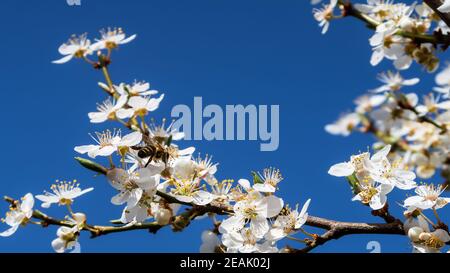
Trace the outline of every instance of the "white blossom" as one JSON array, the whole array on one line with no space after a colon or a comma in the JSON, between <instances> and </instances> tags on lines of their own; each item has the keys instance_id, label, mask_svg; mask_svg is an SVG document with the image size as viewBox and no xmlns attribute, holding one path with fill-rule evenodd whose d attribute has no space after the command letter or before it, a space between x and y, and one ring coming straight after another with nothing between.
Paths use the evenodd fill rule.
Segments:
<instances>
[{"instance_id":1,"label":"white blossom","mask_svg":"<svg viewBox=\"0 0 450 273\"><path fill-rule=\"evenodd\" d=\"M450 64L447 64L447 65L441 72L437 73L437 74L435 78L436 84L440 86L439 87L435 87L434 90L435 91L440 93L443 94L444 98L449 98L450 90Z\"/></svg>"},{"instance_id":2,"label":"white blossom","mask_svg":"<svg viewBox=\"0 0 450 273\"><path fill-rule=\"evenodd\" d=\"M98 144L94 145L89 145L79 146L75 147L75 151L81 154L85 154L87 153L89 157L94 158L98 156L110 156L120 148L123 147L131 147L136 145L140 143L142 139L142 134L139 132L133 132L123 137L121 136L121 132L120 130L112 132L109 129L101 133L96 132L96 137L91 136L93 140Z\"/></svg>"},{"instance_id":3,"label":"white blossom","mask_svg":"<svg viewBox=\"0 0 450 273\"><path fill-rule=\"evenodd\" d=\"M108 171L107 177L112 187L113 187L120 192L112 198L111 202L116 205L127 204L128 209L134 208L138 204L142 197L152 197L155 193L160 181L160 176L158 173L154 173L148 169L140 169L134 172L127 171L123 169L116 168Z\"/></svg>"},{"instance_id":4,"label":"white blossom","mask_svg":"<svg viewBox=\"0 0 450 273\"><path fill-rule=\"evenodd\" d=\"M94 190L92 187L84 190L82 190L76 180L71 181L55 181L57 182L50 187L53 192L47 192L43 195L36 195L35 198L43 202L42 205L43 208L48 208L52 205L50 204L68 205L72 204L74 199Z\"/></svg>"},{"instance_id":5,"label":"white blossom","mask_svg":"<svg viewBox=\"0 0 450 273\"><path fill-rule=\"evenodd\" d=\"M87 33L79 36L72 36L67 43L62 44L59 48L59 53L65 56L60 59L52 62L58 64L66 63L75 57L76 58L83 58L88 55L92 54L91 43L89 39L87 39Z\"/></svg>"},{"instance_id":6,"label":"white blossom","mask_svg":"<svg viewBox=\"0 0 450 273\"><path fill-rule=\"evenodd\" d=\"M442 229L438 229L432 232L422 232L419 236L418 241L413 243L414 252L421 253L439 253L440 251L450 239L448 232Z\"/></svg>"},{"instance_id":7,"label":"white blossom","mask_svg":"<svg viewBox=\"0 0 450 273\"><path fill-rule=\"evenodd\" d=\"M387 195L393 190L394 186L387 184L379 184L375 182L367 181L369 182L364 182L359 184L359 194L355 195L352 201L359 201L364 204L369 205L372 210L378 210L382 209L385 205L387 201Z\"/></svg>"},{"instance_id":8,"label":"white blossom","mask_svg":"<svg viewBox=\"0 0 450 273\"><path fill-rule=\"evenodd\" d=\"M248 221L250 224L250 230L253 235L258 238L262 238L270 229L267 218L271 218L279 214L284 204L283 200L272 195L264 197L260 195L254 195L253 198L245 199L236 203L233 209L235 214L222 222L219 228L219 230L222 234L234 232L239 232Z\"/></svg>"},{"instance_id":9,"label":"white blossom","mask_svg":"<svg viewBox=\"0 0 450 273\"><path fill-rule=\"evenodd\" d=\"M429 209L439 209L444 207L450 202L450 198L440 197L440 196L444 191L446 189L441 186L435 186L432 184L428 185L424 185L418 186L415 190L416 195L407 198L404 202L404 207L413 207L424 210Z\"/></svg>"},{"instance_id":10,"label":"white blossom","mask_svg":"<svg viewBox=\"0 0 450 273\"><path fill-rule=\"evenodd\" d=\"M127 96L120 96L118 100L114 101L110 98L109 98L100 104L97 105L97 108L98 112L92 112L88 113L89 118L91 123L100 123L104 122L108 120L116 120L117 118L117 111L122 108L126 104L128 99Z\"/></svg>"},{"instance_id":11,"label":"white blossom","mask_svg":"<svg viewBox=\"0 0 450 273\"><path fill-rule=\"evenodd\" d=\"M245 228L239 231L235 231L228 233L222 235L222 241L223 245L227 247L227 252L230 253L273 253L278 251L278 249L272 246L271 242L267 241L262 244L258 242L262 239L255 236L252 230L247 228Z\"/></svg>"},{"instance_id":12,"label":"white blossom","mask_svg":"<svg viewBox=\"0 0 450 273\"><path fill-rule=\"evenodd\" d=\"M183 132L178 132L178 130L172 127L174 123L175 122L171 122L166 128L166 121L167 120L163 119L162 124L158 126L154 123L149 124L149 130L150 136L156 139L161 139L165 141L170 138L174 141L177 141L183 139L185 135Z\"/></svg>"},{"instance_id":13,"label":"white blossom","mask_svg":"<svg viewBox=\"0 0 450 273\"><path fill-rule=\"evenodd\" d=\"M450 100L442 101L440 103L440 97L435 97L432 93L427 96L424 96L424 103L425 104L416 106L416 109L419 113L419 115L423 116L429 113L436 113L440 110L450 110Z\"/></svg>"},{"instance_id":14,"label":"white blossom","mask_svg":"<svg viewBox=\"0 0 450 273\"><path fill-rule=\"evenodd\" d=\"M355 108L356 113L363 114L372 111L374 108L379 106L385 102L387 98L385 95L364 95L359 97L354 101L356 105L356 110Z\"/></svg>"},{"instance_id":15,"label":"white blossom","mask_svg":"<svg viewBox=\"0 0 450 273\"><path fill-rule=\"evenodd\" d=\"M101 39L96 39L96 41L91 47L92 50L95 51L106 49L110 50L116 48L120 45L126 44L130 42L135 39L137 35L133 35L129 37L126 37L126 35L121 28L113 28L115 29L108 28L106 31L105 29L100 31L101 35Z\"/></svg>"},{"instance_id":16,"label":"white blossom","mask_svg":"<svg viewBox=\"0 0 450 273\"><path fill-rule=\"evenodd\" d=\"M214 200L217 200L221 202L225 202L228 203L231 199L230 191L232 188L234 180L224 180L220 182L218 182L216 178L212 176L208 178L210 179L206 179L206 181L211 187L211 194L214 196Z\"/></svg>"},{"instance_id":17,"label":"white blossom","mask_svg":"<svg viewBox=\"0 0 450 273\"><path fill-rule=\"evenodd\" d=\"M115 86L115 90L121 95L134 96L151 96L159 93L158 92L157 90L150 90L150 84L146 82L139 82L135 81L132 85L127 85L129 84L122 83L118 86Z\"/></svg>"},{"instance_id":18,"label":"white blossom","mask_svg":"<svg viewBox=\"0 0 450 273\"><path fill-rule=\"evenodd\" d=\"M206 156L202 159L199 155L199 157L195 159L193 163L196 175L197 176L202 179L212 176L217 172L217 167L218 163L213 163L212 161L212 157L210 156Z\"/></svg>"},{"instance_id":19,"label":"white blossom","mask_svg":"<svg viewBox=\"0 0 450 273\"><path fill-rule=\"evenodd\" d=\"M208 204L214 200L214 195L204 190L200 186L200 180L197 178L186 179L178 178L174 178L168 182L174 187L170 190L170 194L178 200L182 202L195 204L196 205L203 206Z\"/></svg>"},{"instance_id":20,"label":"white blossom","mask_svg":"<svg viewBox=\"0 0 450 273\"><path fill-rule=\"evenodd\" d=\"M355 113L350 113L345 115L338 119L335 123L326 125L325 130L329 133L335 135L349 136L350 134L353 130L361 121L359 114Z\"/></svg>"},{"instance_id":21,"label":"white blossom","mask_svg":"<svg viewBox=\"0 0 450 273\"><path fill-rule=\"evenodd\" d=\"M117 117L122 119L129 118L136 116L142 117L146 115L150 112L154 111L158 108L160 103L164 97L162 94L159 98L144 97L136 96L129 98L128 102L129 108L125 109L123 108L117 111Z\"/></svg>"},{"instance_id":22,"label":"white blossom","mask_svg":"<svg viewBox=\"0 0 450 273\"><path fill-rule=\"evenodd\" d=\"M254 189L260 192L270 193L274 193L276 191L278 183L280 183L283 179L283 178L280 171L276 169L272 168L268 168L264 170L262 175L258 173L259 176L262 182L263 183L257 183L253 185Z\"/></svg>"},{"instance_id":23,"label":"white blossom","mask_svg":"<svg viewBox=\"0 0 450 273\"><path fill-rule=\"evenodd\" d=\"M338 177L347 177L355 174L358 179L361 180L368 178L368 171L365 169L364 162L369 159L370 155L368 152L367 152L351 156L350 161L346 162L339 163L334 165L329 169L328 174Z\"/></svg>"},{"instance_id":24,"label":"white blossom","mask_svg":"<svg viewBox=\"0 0 450 273\"><path fill-rule=\"evenodd\" d=\"M55 252L59 253L63 253L69 249L75 249L70 253L79 253L81 248L78 242L79 233L83 227L86 221L86 216L82 213L76 213L72 215L72 218L69 218L68 223L73 225L73 227L60 226L57 231L57 238L53 240L51 244Z\"/></svg>"},{"instance_id":25,"label":"white blossom","mask_svg":"<svg viewBox=\"0 0 450 273\"><path fill-rule=\"evenodd\" d=\"M402 86L411 86L417 84L420 80L419 78L405 79L401 76L399 72L394 73L391 71L387 71L386 73L382 73L378 75L378 79L385 85L383 85L373 90L372 91L372 92L377 93L388 91L396 91L400 90Z\"/></svg>"},{"instance_id":26,"label":"white blossom","mask_svg":"<svg viewBox=\"0 0 450 273\"><path fill-rule=\"evenodd\" d=\"M314 18L319 22L319 26L322 27L322 34L324 34L328 31L330 23L330 22L333 18L333 11L335 7L337 4L337 0L331 0L329 4L320 9L314 9L313 12Z\"/></svg>"},{"instance_id":27,"label":"white blossom","mask_svg":"<svg viewBox=\"0 0 450 273\"><path fill-rule=\"evenodd\" d=\"M265 238L270 241L275 241L280 240L291 234L295 233L306 223L308 216L308 212L307 212L311 199L308 199L299 213L298 209L298 205L295 210L291 210L285 215L279 215L273 224L271 230L266 234Z\"/></svg>"},{"instance_id":28,"label":"white blossom","mask_svg":"<svg viewBox=\"0 0 450 273\"><path fill-rule=\"evenodd\" d=\"M387 145L371 157L370 160L365 160L364 165L370 174L370 177L375 181L387 185L391 185L403 190L408 190L416 187L416 183L414 181L416 177L415 172L409 171L402 167L402 163L398 161L391 163L387 157L391 149L391 145Z\"/></svg>"},{"instance_id":29,"label":"white blossom","mask_svg":"<svg viewBox=\"0 0 450 273\"><path fill-rule=\"evenodd\" d=\"M11 227L7 230L0 233L0 237L8 237L14 234L18 230L19 226L27 224L31 218L33 214L34 199L32 194L28 193L22 198L20 202L10 207L10 211L6 213L6 219L2 219L2 221Z\"/></svg>"}]
</instances>

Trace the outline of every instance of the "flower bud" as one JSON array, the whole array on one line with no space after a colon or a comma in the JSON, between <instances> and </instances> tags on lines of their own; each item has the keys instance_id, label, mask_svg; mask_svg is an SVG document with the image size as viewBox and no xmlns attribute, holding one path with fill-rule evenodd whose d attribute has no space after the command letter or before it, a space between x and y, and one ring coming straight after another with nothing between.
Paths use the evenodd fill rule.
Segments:
<instances>
[{"instance_id":1,"label":"flower bud","mask_svg":"<svg viewBox=\"0 0 450 273\"><path fill-rule=\"evenodd\" d=\"M202 242L207 243L214 243L214 245L217 241L217 235L213 232L209 230L205 231L204 231L201 236Z\"/></svg>"},{"instance_id":2,"label":"flower bud","mask_svg":"<svg viewBox=\"0 0 450 273\"><path fill-rule=\"evenodd\" d=\"M75 160L79 162L82 166L88 169L98 173L105 174L107 173L107 169L99 164L90 160L78 157L76 157Z\"/></svg>"},{"instance_id":3,"label":"flower bud","mask_svg":"<svg viewBox=\"0 0 450 273\"><path fill-rule=\"evenodd\" d=\"M81 224L86 222L86 215L83 213L74 213L72 216L72 217L77 223Z\"/></svg>"},{"instance_id":4,"label":"flower bud","mask_svg":"<svg viewBox=\"0 0 450 273\"><path fill-rule=\"evenodd\" d=\"M161 208L155 214L155 220L156 220L158 224L163 226L169 224L171 219L172 215L171 211L169 209Z\"/></svg>"},{"instance_id":5,"label":"flower bud","mask_svg":"<svg viewBox=\"0 0 450 273\"><path fill-rule=\"evenodd\" d=\"M413 227L408 230L408 236L412 242L417 242L421 240L420 237L420 235L424 233L424 230L420 227L416 227L418 226L414 227Z\"/></svg>"}]
</instances>

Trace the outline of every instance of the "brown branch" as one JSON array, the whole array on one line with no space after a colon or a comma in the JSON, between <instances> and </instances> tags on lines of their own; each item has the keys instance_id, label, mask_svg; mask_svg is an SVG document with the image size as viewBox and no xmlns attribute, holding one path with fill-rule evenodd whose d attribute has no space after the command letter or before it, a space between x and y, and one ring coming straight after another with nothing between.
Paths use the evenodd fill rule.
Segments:
<instances>
[{"instance_id":1,"label":"brown branch","mask_svg":"<svg viewBox=\"0 0 450 273\"><path fill-rule=\"evenodd\" d=\"M381 209L377 210L374 210L370 213L374 216L380 217L385 220L386 223L395 223L393 222L401 223L401 221L390 214L389 209L389 204L386 202L385 206Z\"/></svg>"},{"instance_id":2,"label":"brown branch","mask_svg":"<svg viewBox=\"0 0 450 273\"><path fill-rule=\"evenodd\" d=\"M391 223L381 224L359 223L341 222L310 216L309 215L306 225L320 228L328 230L322 235L318 236L307 242L307 246L302 249L288 249L294 253L306 253L332 240L336 240L344 236L356 234L382 234L401 235L405 235L402 222L396 221Z\"/></svg>"},{"instance_id":3,"label":"brown branch","mask_svg":"<svg viewBox=\"0 0 450 273\"><path fill-rule=\"evenodd\" d=\"M442 5L442 1L440 0L424 0L425 3L443 20L446 24L446 25L450 27L450 13L442 13L437 9Z\"/></svg>"},{"instance_id":4,"label":"brown branch","mask_svg":"<svg viewBox=\"0 0 450 273\"><path fill-rule=\"evenodd\" d=\"M172 217L170 224L175 232L181 231L185 228L196 218L209 213L214 213L220 215L228 214L232 212L232 208L218 204L215 205L211 204L204 206L197 206L187 203L177 201L177 203L188 205L192 207L179 215ZM133 225L113 226L91 225L85 224L81 230L90 232L92 238L98 237L104 235L121 232L136 230L147 230L151 233L155 233L165 226L155 222L149 222L145 223L138 223ZM54 226L74 227L74 224L68 221L54 218L49 216L38 210L34 210L32 216L33 219L40 220L39 224L43 227ZM5 196L4 200L11 204L12 207L16 207L19 202L13 198ZM169 195L159 192L162 196L167 197L169 203L176 203L176 199L169 198Z\"/></svg>"},{"instance_id":5,"label":"brown branch","mask_svg":"<svg viewBox=\"0 0 450 273\"><path fill-rule=\"evenodd\" d=\"M417 121L419 122L423 122L428 123L432 125L441 130L441 133L445 133L448 129L443 125L441 125L434 121L434 120L427 116L420 116L419 112L415 107L410 104L408 100L404 94L400 93L399 95L399 99L397 100L397 104L401 109L408 110L414 113L417 117Z\"/></svg>"},{"instance_id":6,"label":"brown branch","mask_svg":"<svg viewBox=\"0 0 450 273\"><path fill-rule=\"evenodd\" d=\"M313 239L309 241L307 247L300 249L290 249L291 252L298 253L308 252L317 247L331 240L335 240L347 235L358 234L387 234L404 235L403 226L400 221L395 221L391 223L381 224L356 223L348 222L341 222L317 217L313 216L309 216L305 225L327 230L322 236L316 235ZM172 217L171 222L172 229L176 232L184 230L195 218L209 213L224 214L231 213L232 208L218 204L211 204L204 206L193 206L182 214ZM156 222L150 222L124 226L106 226L90 225L86 224L81 230L91 232L91 238L95 238L104 235L115 233L137 230L147 230L152 233L155 233L164 227ZM51 226L62 226L73 227L74 224L64 220L53 218L35 209L32 218L41 220L40 225L44 227ZM3 198L13 206L19 203L14 198L7 197Z\"/></svg>"}]
</instances>

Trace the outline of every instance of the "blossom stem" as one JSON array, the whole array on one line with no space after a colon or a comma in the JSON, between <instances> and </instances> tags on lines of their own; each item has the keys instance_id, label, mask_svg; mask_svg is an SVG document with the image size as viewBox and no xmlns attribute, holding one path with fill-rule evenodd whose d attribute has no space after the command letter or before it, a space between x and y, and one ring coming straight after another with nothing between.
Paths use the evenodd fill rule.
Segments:
<instances>
[{"instance_id":1,"label":"blossom stem","mask_svg":"<svg viewBox=\"0 0 450 273\"><path fill-rule=\"evenodd\" d=\"M75 215L74 214L72 210L71 206L68 202L66 205L67 209L71 216Z\"/></svg>"},{"instance_id":2,"label":"blossom stem","mask_svg":"<svg viewBox=\"0 0 450 273\"><path fill-rule=\"evenodd\" d=\"M116 92L112 81L110 75L109 71L106 65L102 65L102 69L101 67L104 76L109 88L110 89L109 94L115 98L118 98L118 96Z\"/></svg>"},{"instance_id":3,"label":"blossom stem","mask_svg":"<svg viewBox=\"0 0 450 273\"><path fill-rule=\"evenodd\" d=\"M307 241L303 239L295 238L296 237L287 236L286 238L288 239L302 243L307 243Z\"/></svg>"},{"instance_id":4,"label":"blossom stem","mask_svg":"<svg viewBox=\"0 0 450 273\"><path fill-rule=\"evenodd\" d=\"M300 231L304 234L308 236L313 238L318 236L314 234L308 232L302 228L300 228L299 231Z\"/></svg>"},{"instance_id":5,"label":"blossom stem","mask_svg":"<svg viewBox=\"0 0 450 273\"><path fill-rule=\"evenodd\" d=\"M113 168L114 168L115 164L114 166L114 162L111 155L107 158L109 159L110 167Z\"/></svg>"},{"instance_id":6,"label":"blossom stem","mask_svg":"<svg viewBox=\"0 0 450 273\"><path fill-rule=\"evenodd\" d=\"M435 207L432 208L434 209L432 209L438 223L438 225L442 223L442 222L439 216Z\"/></svg>"},{"instance_id":7,"label":"blossom stem","mask_svg":"<svg viewBox=\"0 0 450 273\"><path fill-rule=\"evenodd\" d=\"M83 59L84 60L89 64L93 66L97 65L96 64L95 62L88 58L89 57L84 56Z\"/></svg>"},{"instance_id":8,"label":"blossom stem","mask_svg":"<svg viewBox=\"0 0 450 273\"><path fill-rule=\"evenodd\" d=\"M142 133L145 133L147 130L147 124L145 123L145 119L143 115L140 115L141 123L141 129Z\"/></svg>"},{"instance_id":9,"label":"blossom stem","mask_svg":"<svg viewBox=\"0 0 450 273\"><path fill-rule=\"evenodd\" d=\"M421 210L420 213L424 218L427 222L433 226L435 226L435 223L428 218Z\"/></svg>"},{"instance_id":10,"label":"blossom stem","mask_svg":"<svg viewBox=\"0 0 450 273\"><path fill-rule=\"evenodd\" d=\"M129 129L131 129L131 125L128 123L124 121L123 120L116 117L116 120L124 126Z\"/></svg>"}]
</instances>

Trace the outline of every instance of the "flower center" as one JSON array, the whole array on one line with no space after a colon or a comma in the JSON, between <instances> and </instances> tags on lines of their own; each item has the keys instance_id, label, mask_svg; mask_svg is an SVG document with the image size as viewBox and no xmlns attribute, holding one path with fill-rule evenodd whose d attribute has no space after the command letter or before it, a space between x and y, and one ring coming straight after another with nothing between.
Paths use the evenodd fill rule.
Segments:
<instances>
[{"instance_id":1,"label":"flower center","mask_svg":"<svg viewBox=\"0 0 450 273\"><path fill-rule=\"evenodd\" d=\"M246 217L247 218L252 219L256 217L257 215L256 211L256 207L254 206L250 206L252 207L248 207L244 209L244 214Z\"/></svg>"},{"instance_id":2,"label":"flower center","mask_svg":"<svg viewBox=\"0 0 450 273\"><path fill-rule=\"evenodd\" d=\"M86 52L86 50L84 49L80 49L76 51L74 55L76 58L83 58Z\"/></svg>"},{"instance_id":3,"label":"flower center","mask_svg":"<svg viewBox=\"0 0 450 273\"><path fill-rule=\"evenodd\" d=\"M72 200L70 199L64 198L60 198L59 203L61 205L70 205L72 204Z\"/></svg>"},{"instance_id":4,"label":"flower center","mask_svg":"<svg viewBox=\"0 0 450 273\"><path fill-rule=\"evenodd\" d=\"M435 249L439 249L445 246L445 243L437 237L435 235L431 235L431 237L423 243L428 247L435 248Z\"/></svg>"},{"instance_id":5,"label":"flower center","mask_svg":"<svg viewBox=\"0 0 450 273\"><path fill-rule=\"evenodd\" d=\"M140 108L142 109L137 109L135 112L136 115L144 117L142 116L145 116L148 112L148 110L144 108Z\"/></svg>"},{"instance_id":6,"label":"flower center","mask_svg":"<svg viewBox=\"0 0 450 273\"><path fill-rule=\"evenodd\" d=\"M378 192L378 190L377 189L373 187L368 187L370 188L364 189L364 190L360 192L360 196L362 201L362 203L366 204L370 203L371 200L373 196L375 196Z\"/></svg>"},{"instance_id":7,"label":"flower center","mask_svg":"<svg viewBox=\"0 0 450 273\"><path fill-rule=\"evenodd\" d=\"M106 41L105 43L105 47L108 49L114 49L118 47L118 46L115 42L111 41Z\"/></svg>"}]
</instances>

